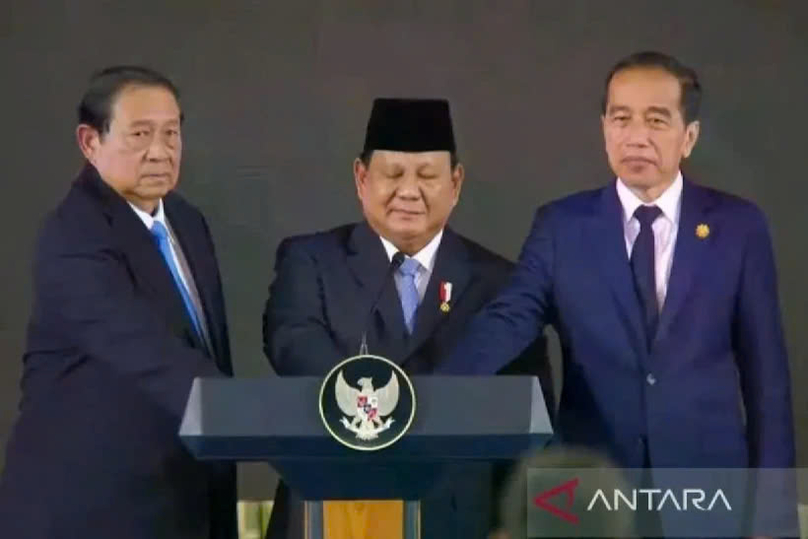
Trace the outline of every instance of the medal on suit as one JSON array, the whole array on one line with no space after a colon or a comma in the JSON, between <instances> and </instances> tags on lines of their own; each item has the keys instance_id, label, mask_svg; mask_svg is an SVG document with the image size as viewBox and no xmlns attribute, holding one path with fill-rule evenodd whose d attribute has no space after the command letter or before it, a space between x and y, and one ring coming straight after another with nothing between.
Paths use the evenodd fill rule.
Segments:
<instances>
[{"instance_id":1,"label":"medal on suit","mask_svg":"<svg viewBox=\"0 0 808 539\"><path fill-rule=\"evenodd\" d=\"M442 312L447 313L450 311L450 305L452 289L452 283L444 281L440 285L440 302L441 300L440 308Z\"/></svg>"}]
</instances>

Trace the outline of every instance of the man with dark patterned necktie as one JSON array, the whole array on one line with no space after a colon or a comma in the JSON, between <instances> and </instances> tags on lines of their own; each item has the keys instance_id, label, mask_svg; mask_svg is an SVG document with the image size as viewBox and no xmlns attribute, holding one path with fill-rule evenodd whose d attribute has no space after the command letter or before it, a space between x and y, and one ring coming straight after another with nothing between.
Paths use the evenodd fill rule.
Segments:
<instances>
[{"instance_id":1,"label":"man with dark patterned necktie","mask_svg":"<svg viewBox=\"0 0 808 539\"><path fill-rule=\"evenodd\" d=\"M698 138L701 87L695 72L662 53L642 52L619 61L607 75L601 120L609 164L617 178L605 187L572 195L539 208L509 285L472 320L465 339L437 369L439 373L491 373L530 342L549 323L558 330L564 355L564 377L556 428L559 442L598 448L623 467L788 468L794 466L795 455L788 361L781 323L774 256L765 216L752 202L693 183L681 175L679 162L690 155Z\"/></svg>"}]
</instances>

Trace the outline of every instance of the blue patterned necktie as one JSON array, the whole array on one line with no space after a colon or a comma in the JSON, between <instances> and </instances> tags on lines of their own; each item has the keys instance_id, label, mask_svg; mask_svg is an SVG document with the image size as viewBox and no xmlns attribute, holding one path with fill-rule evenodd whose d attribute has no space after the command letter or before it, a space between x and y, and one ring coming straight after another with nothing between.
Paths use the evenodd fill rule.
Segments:
<instances>
[{"instance_id":1,"label":"blue patterned necktie","mask_svg":"<svg viewBox=\"0 0 808 539\"><path fill-rule=\"evenodd\" d=\"M200 321L195 307L192 301L188 290L183 283L177 266L171 251L170 240L166 227L160 222L155 220L150 231L153 236L162 255L168 267L182 299L199 338L204 342Z\"/></svg>"},{"instance_id":2,"label":"blue patterned necktie","mask_svg":"<svg viewBox=\"0 0 808 539\"><path fill-rule=\"evenodd\" d=\"M397 271L402 277L399 281L399 294L406 327L409 334L412 334L414 327L415 315L419 302L419 294L415 282L415 278L421 265L418 261L413 258L407 257Z\"/></svg>"},{"instance_id":3,"label":"blue patterned necktie","mask_svg":"<svg viewBox=\"0 0 808 539\"><path fill-rule=\"evenodd\" d=\"M634 243L630 259L630 263L633 273L635 288L642 307L648 347L650 351L656 332L659 315L659 309L656 290L655 267L655 242L652 224L662 212L657 206L648 206L640 205L634 213L634 217L640 222L640 231Z\"/></svg>"}]
</instances>

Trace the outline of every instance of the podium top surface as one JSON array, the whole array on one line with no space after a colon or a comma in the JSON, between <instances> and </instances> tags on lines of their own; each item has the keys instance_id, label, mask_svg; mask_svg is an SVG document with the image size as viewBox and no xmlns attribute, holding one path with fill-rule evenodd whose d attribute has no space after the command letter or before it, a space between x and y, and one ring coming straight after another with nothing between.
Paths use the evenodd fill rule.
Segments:
<instances>
[{"instance_id":1,"label":"podium top surface","mask_svg":"<svg viewBox=\"0 0 808 539\"><path fill-rule=\"evenodd\" d=\"M318 377L271 377L250 379L200 378L194 380L179 435L198 459L216 459L281 461L330 458L341 459L485 459L512 458L530 449L544 445L553 434L540 386L536 378L527 376L415 376L411 378L416 396L415 416L408 432L395 444L379 451L361 452L344 447L329 435L320 417L318 400L322 378Z\"/></svg>"}]
</instances>

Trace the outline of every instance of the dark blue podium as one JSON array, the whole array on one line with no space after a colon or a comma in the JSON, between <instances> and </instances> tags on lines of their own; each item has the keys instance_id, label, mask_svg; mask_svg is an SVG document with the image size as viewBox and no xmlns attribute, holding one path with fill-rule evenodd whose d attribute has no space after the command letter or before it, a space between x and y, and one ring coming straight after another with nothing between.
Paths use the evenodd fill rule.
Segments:
<instances>
[{"instance_id":1,"label":"dark blue podium","mask_svg":"<svg viewBox=\"0 0 808 539\"><path fill-rule=\"evenodd\" d=\"M254 379L200 378L193 382L180 431L181 438L193 455L200 460L263 461L270 463L288 485L306 500L307 535L311 538L322 538L322 500L392 499L404 500L404 538L419 537L419 500L433 486L443 467L453 462L473 460L491 462L518 458L527 451L542 447L553 434L538 379L527 376L413 376L412 380L416 397L415 416L408 432L393 445L376 451L357 451L344 446L330 436L319 415L318 398L322 379L318 377L271 377Z\"/></svg>"}]
</instances>

